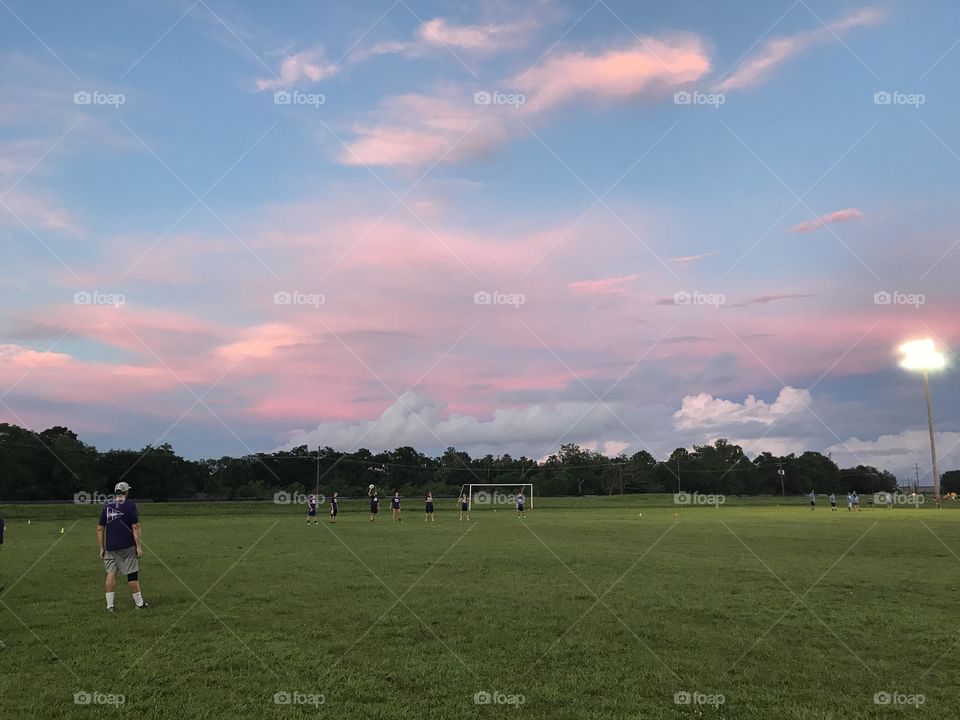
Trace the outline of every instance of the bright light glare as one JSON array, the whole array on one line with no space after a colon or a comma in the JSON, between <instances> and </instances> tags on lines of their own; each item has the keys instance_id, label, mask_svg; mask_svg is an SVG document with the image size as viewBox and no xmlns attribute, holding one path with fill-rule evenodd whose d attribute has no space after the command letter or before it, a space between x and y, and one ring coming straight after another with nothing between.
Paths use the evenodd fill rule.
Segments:
<instances>
[{"instance_id":1,"label":"bright light glare","mask_svg":"<svg viewBox=\"0 0 960 720\"><path fill-rule=\"evenodd\" d=\"M930 339L923 339L906 342L899 347L904 356L900 363L901 367L910 370L936 370L944 368L946 364L946 358L944 354L937 350L934 341Z\"/></svg>"}]
</instances>

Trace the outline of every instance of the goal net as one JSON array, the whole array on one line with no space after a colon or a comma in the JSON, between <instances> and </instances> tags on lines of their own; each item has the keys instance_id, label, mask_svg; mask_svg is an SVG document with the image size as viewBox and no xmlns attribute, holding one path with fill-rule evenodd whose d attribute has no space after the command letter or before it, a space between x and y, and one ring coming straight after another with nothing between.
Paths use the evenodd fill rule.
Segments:
<instances>
[{"instance_id":1,"label":"goal net","mask_svg":"<svg viewBox=\"0 0 960 720\"><path fill-rule=\"evenodd\" d=\"M503 484L474 483L465 485L460 492L468 497L470 510L474 511L490 509L517 510L517 499L519 495L523 496L525 509L533 509L534 487L532 483Z\"/></svg>"}]
</instances>

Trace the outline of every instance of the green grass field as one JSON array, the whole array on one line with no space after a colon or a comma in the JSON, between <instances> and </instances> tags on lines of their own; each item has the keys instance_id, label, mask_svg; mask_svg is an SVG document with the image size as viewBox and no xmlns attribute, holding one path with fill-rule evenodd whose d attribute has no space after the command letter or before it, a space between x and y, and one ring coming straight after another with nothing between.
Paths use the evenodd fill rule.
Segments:
<instances>
[{"instance_id":1,"label":"green grass field","mask_svg":"<svg viewBox=\"0 0 960 720\"><path fill-rule=\"evenodd\" d=\"M151 611L136 611L124 585L118 588L116 615L103 611L102 570L95 539L96 508L69 506L3 507L8 539L0 552L0 639L0 718L115 717L192 719L297 717L374 718L861 718L958 717L960 515L953 508L809 512L803 501L729 501L720 508L675 506L665 497L541 500L524 521L507 509L475 511L470 522L458 522L452 499L439 502L436 523L424 524L420 502L406 501L403 523L392 523L388 508L371 527L363 503L344 503L338 524L307 527L298 509L270 504L142 504L145 551L140 576ZM78 692L124 695L118 707L74 704ZM876 704L876 693L900 693L891 704ZM276 693L287 693L301 704L275 704ZM477 704L476 695L486 692L498 702ZM676 693L695 695L689 704L677 704Z\"/></svg>"}]
</instances>

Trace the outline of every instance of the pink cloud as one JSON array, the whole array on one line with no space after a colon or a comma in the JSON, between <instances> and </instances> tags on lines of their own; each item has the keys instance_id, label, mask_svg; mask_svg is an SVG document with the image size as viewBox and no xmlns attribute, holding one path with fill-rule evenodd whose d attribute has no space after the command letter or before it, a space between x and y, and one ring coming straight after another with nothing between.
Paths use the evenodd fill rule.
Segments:
<instances>
[{"instance_id":1,"label":"pink cloud","mask_svg":"<svg viewBox=\"0 0 960 720\"><path fill-rule=\"evenodd\" d=\"M455 25L443 18L437 17L426 22L419 28L417 36L426 43L471 51L488 52L497 51L517 43L523 29L521 24Z\"/></svg>"},{"instance_id":2,"label":"pink cloud","mask_svg":"<svg viewBox=\"0 0 960 720\"><path fill-rule=\"evenodd\" d=\"M613 277L595 280L588 280L573 282L568 284L569 288L578 294L591 295L621 295L625 290L625 285L639 278L638 274L626 275L628 276Z\"/></svg>"},{"instance_id":3,"label":"pink cloud","mask_svg":"<svg viewBox=\"0 0 960 720\"><path fill-rule=\"evenodd\" d=\"M720 251L714 251L696 255L684 256L680 256L667 259L667 262L679 265L686 265L698 262L703 259L719 255Z\"/></svg>"},{"instance_id":4,"label":"pink cloud","mask_svg":"<svg viewBox=\"0 0 960 720\"><path fill-rule=\"evenodd\" d=\"M452 89L441 95L405 95L389 98L380 104L374 123L359 123L354 129L356 136L341 153L341 162L350 165L421 165L435 161L454 163L481 155L526 132L524 123L558 105L576 100L614 102L657 92L697 80L710 70L710 62L702 41L694 36L681 36L671 39L645 38L626 48L593 55L581 52L551 57L521 75L498 82L493 89L520 97L516 103L477 103L472 90Z\"/></svg>"},{"instance_id":5,"label":"pink cloud","mask_svg":"<svg viewBox=\"0 0 960 720\"><path fill-rule=\"evenodd\" d=\"M862 218L863 214L859 209L851 207L835 211L801 223L789 229L790 232L803 234L811 232L830 224L848 222L858 220Z\"/></svg>"},{"instance_id":6,"label":"pink cloud","mask_svg":"<svg viewBox=\"0 0 960 720\"><path fill-rule=\"evenodd\" d=\"M581 52L551 57L508 82L506 87L519 89L529 95L523 108L526 113L536 113L575 99L601 101L625 99L649 92L693 82L704 76L710 69L710 61L702 40L694 36L678 36L672 39L642 38L626 48L593 55Z\"/></svg>"},{"instance_id":7,"label":"pink cloud","mask_svg":"<svg viewBox=\"0 0 960 720\"><path fill-rule=\"evenodd\" d=\"M863 8L816 29L803 32L794 35L771 38L755 53L744 60L716 86L722 92L744 89L757 86L767 80L777 67L817 45L839 40L841 34L851 29L879 24L886 18L886 13L876 8Z\"/></svg>"}]
</instances>

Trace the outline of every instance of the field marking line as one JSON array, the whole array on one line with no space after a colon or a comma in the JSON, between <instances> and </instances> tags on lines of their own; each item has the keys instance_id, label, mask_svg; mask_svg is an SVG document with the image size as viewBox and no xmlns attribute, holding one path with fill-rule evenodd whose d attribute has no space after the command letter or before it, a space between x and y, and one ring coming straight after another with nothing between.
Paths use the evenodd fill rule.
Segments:
<instances>
[{"instance_id":1,"label":"field marking line","mask_svg":"<svg viewBox=\"0 0 960 720\"><path fill-rule=\"evenodd\" d=\"M919 677L922 682L930 672L945 658L960 644L960 637L950 645L950 647ZM921 524L928 530L953 557L960 561L960 556L942 540L924 520L921 520Z\"/></svg>"},{"instance_id":2,"label":"field marking line","mask_svg":"<svg viewBox=\"0 0 960 720\"><path fill-rule=\"evenodd\" d=\"M198 205L203 207L272 275L279 280L277 273L205 202L204 198L217 187L228 174L279 124L279 120L275 121L244 149L242 153L199 195L126 123L121 119L117 120L194 198L194 202L190 204L172 224L144 250L122 274L120 279L125 279L142 260Z\"/></svg>"},{"instance_id":3,"label":"field marking line","mask_svg":"<svg viewBox=\"0 0 960 720\"><path fill-rule=\"evenodd\" d=\"M640 154L627 168L603 193L598 195L526 122L520 122L534 138L594 197L594 202L573 221L519 277L522 280L536 267L577 224L599 204L605 208L676 280L680 280L679 276L672 267L645 242L606 202L604 198L619 185L621 181L665 139L680 122L676 120Z\"/></svg>"},{"instance_id":4,"label":"field marking line","mask_svg":"<svg viewBox=\"0 0 960 720\"><path fill-rule=\"evenodd\" d=\"M802 604L814 617L823 626L874 676L879 680L879 675L863 661L861 657L846 644L819 616L812 608L804 602L803 598L811 592L881 521L876 521L804 592L800 596L791 588L749 547L722 519L721 524L748 550L779 583L791 593L795 599L793 603L774 623L771 627L755 639L754 643L724 672L719 676L720 680L731 671L773 630L798 604Z\"/></svg>"},{"instance_id":5,"label":"field marking line","mask_svg":"<svg viewBox=\"0 0 960 720\"><path fill-rule=\"evenodd\" d=\"M678 680L682 679L671 667L610 608L603 600L661 541L679 522L675 522L662 533L660 537L636 559L624 573L599 596L592 588L588 585L524 522L524 526L564 567L597 600L567 628L559 637L555 639L534 663L527 668L526 674L539 664L548 653L561 641L600 603L622 626L628 630L638 642Z\"/></svg>"},{"instance_id":6,"label":"field marking line","mask_svg":"<svg viewBox=\"0 0 960 720\"><path fill-rule=\"evenodd\" d=\"M318 276L317 282L321 282L367 235L380 225L390 212L398 205L403 203L405 208L416 217L411 208L404 203L403 199L418 186L423 179L479 124L479 122L475 121L431 163L426 168L405 191L398 195L382 181L381 182L394 197L393 203L338 256L329 267ZM340 138L334 135L344 148L356 156ZM417 218L423 225L423 219Z\"/></svg>"},{"instance_id":7,"label":"field marking line","mask_svg":"<svg viewBox=\"0 0 960 720\"><path fill-rule=\"evenodd\" d=\"M548 345L521 319L520 321L528 331L596 400L563 431L561 435L548 446L544 445L544 452L562 442L568 433L600 404L649 452L651 448L610 406L604 399L647 355L657 347L671 330L679 323L679 319L670 324L664 332L641 354L634 361L605 391L598 396L552 348ZM518 480L522 480L532 468L525 469ZM674 471L668 467L670 474L679 479Z\"/></svg>"},{"instance_id":8,"label":"field marking line","mask_svg":"<svg viewBox=\"0 0 960 720\"><path fill-rule=\"evenodd\" d=\"M239 563L243 561L246 557L280 522L278 519L274 524L269 527L202 595L172 624L166 630L148 650L122 672L119 676L121 680L148 655L152 652L163 639L199 604L203 602L203 598L207 596Z\"/></svg>"},{"instance_id":9,"label":"field marking line","mask_svg":"<svg viewBox=\"0 0 960 720\"><path fill-rule=\"evenodd\" d=\"M771 226L766 229L734 262L728 269L720 275L722 281L759 243L773 228L784 217L797 205L802 205L814 219L818 218L822 215L814 211L806 202L804 198L817 187L824 178L833 171L846 156L878 125L880 121L875 121L849 146L823 172L802 194L798 194L735 132L721 119L720 124L766 169L768 173L794 197L794 201ZM875 279L880 280L879 275L858 255L849 247L829 224L822 225Z\"/></svg>"},{"instance_id":10,"label":"field marking line","mask_svg":"<svg viewBox=\"0 0 960 720\"><path fill-rule=\"evenodd\" d=\"M25 571L8 587L4 588L0 595L0 604L22 625L31 633L34 637L49 653L54 658L64 665L79 683L80 678L74 670L55 652L40 638L37 634L3 599L4 596L9 594L20 581L36 567L65 537L81 521L78 519L61 535L33 562L29 568Z\"/></svg>"},{"instance_id":11,"label":"field marking line","mask_svg":"<svg viewBox=\"0 0 960 720\"><path fill-rule=\"evenodd\" d=\"M442 644L444 648L458 660L473 676L476 681L480 683L480 678L474 670L468 666L461 656L454 651L430 626L402 600L433 568L438 563L468 534L476 527L478 523L473 523L466 531L462 533L448 549L400 596L371 568L363 560L340 536L325 524L323 525L374 578L396 598L394 603L365 631L351 647L346 650L332 667L321 677L325 677L334 668L356 647L393 608L399 603Z\"/></svg>"},{"instance_id":12,"label":"field marking line","mask_svg":"<svg viewBox=\"0 0 960 720\"><path fill-rule=\"evenodd\" d=\"M345 151L352 155L357 164L362 167L395 198L397 203L401 204L410 214L429 233L472 275L479 281L480 277L453 249L439 234L430 226L403 200L403 196L397 194L372 168L369 164L361 160L350 146L324 121L318 119L317 122L324 127L329 134L338 142ZM450 149L461 141L465 135L472 131L479 121L478 120L446 150L441 157L445 155Z\"/></svg>"}]
</instances>

